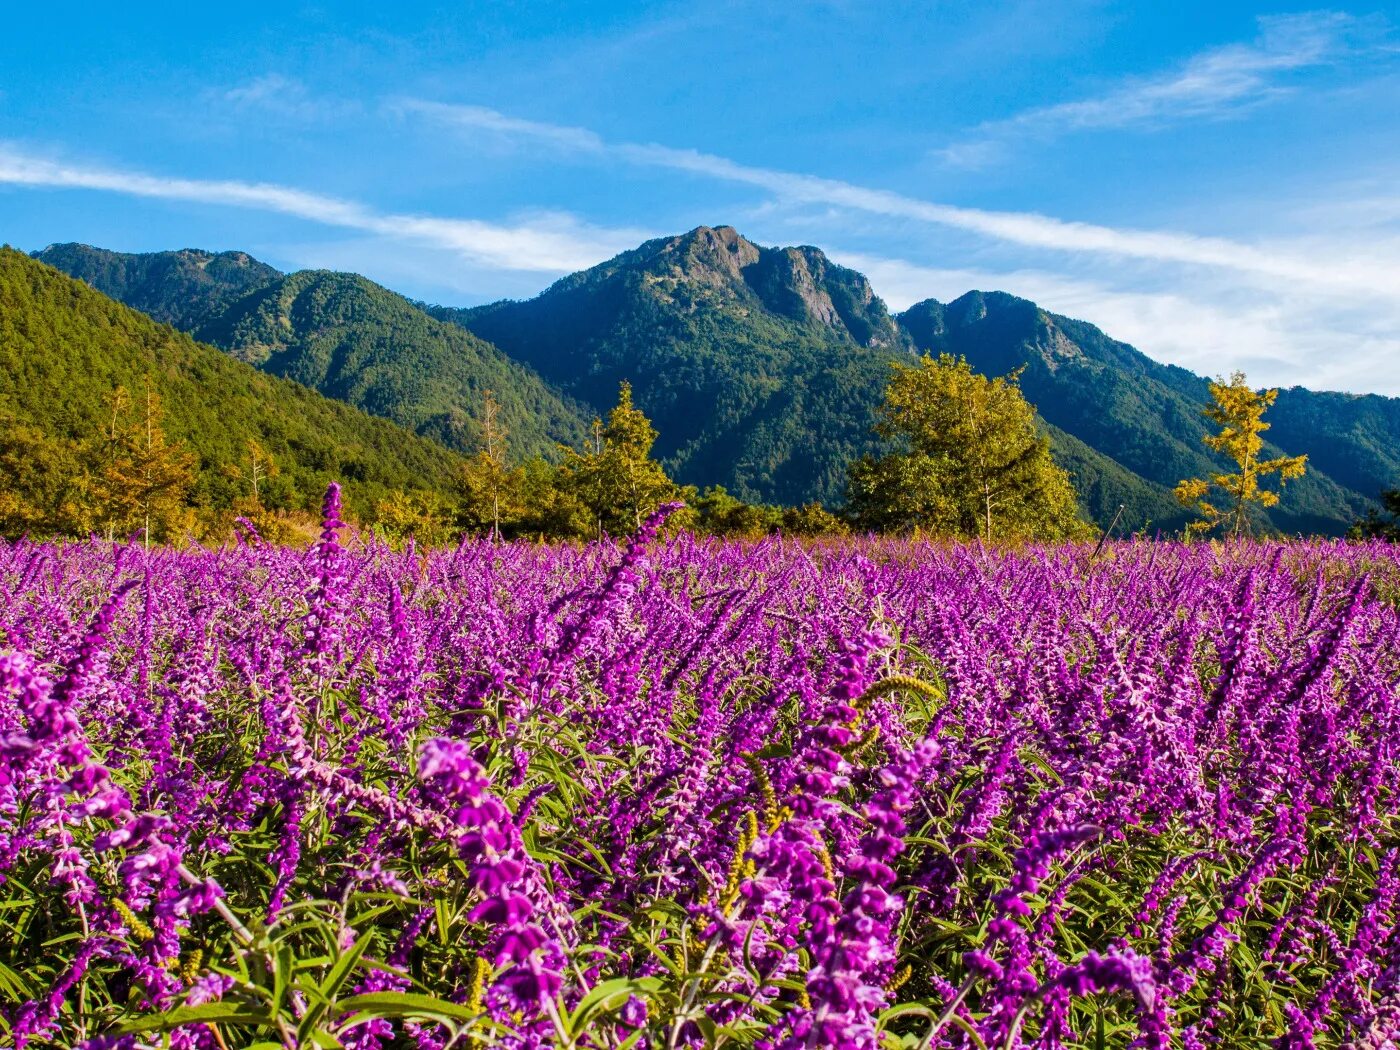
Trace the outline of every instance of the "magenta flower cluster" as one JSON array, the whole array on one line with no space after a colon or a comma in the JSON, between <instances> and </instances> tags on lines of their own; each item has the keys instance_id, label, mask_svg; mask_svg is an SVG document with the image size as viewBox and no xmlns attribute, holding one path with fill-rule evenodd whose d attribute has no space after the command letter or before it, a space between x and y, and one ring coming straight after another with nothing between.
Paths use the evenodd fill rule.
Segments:
<instances>
[{"instance_id":1,"label":"magenta flower cluster","mask_svg":"<svg viewBox=\"0 0 1400 1050\"><path fill-rule=\"evenodd\" d=\"M666 534L664 507L629 545L545 546L468 541L453 549L393 551L346 528L332 488L319 541L303 552L246 541L228 549L144 549L99 544L0 544L0 1041L23 1047L243 1046L684 1048L1277 1047L1285 1050L1390 1044L1400 1019L1400 561L1387 544L1120 545L1002 550L887 540L738 544Z\"/></svg>"}]
</instances>

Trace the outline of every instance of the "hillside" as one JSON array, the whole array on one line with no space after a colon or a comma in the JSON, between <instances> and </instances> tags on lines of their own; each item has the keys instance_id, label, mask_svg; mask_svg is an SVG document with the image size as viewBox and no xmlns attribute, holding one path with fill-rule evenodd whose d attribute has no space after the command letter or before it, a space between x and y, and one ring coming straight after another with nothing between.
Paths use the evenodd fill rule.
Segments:
<instances>
[{"instance_id":1,"label":"hillside","mask_svg":"<svg viewBox=\"0 0 1400 1050\"><path fill-rule=\"evenodd\" d=\"M817 249L762 249L727 227L702 227L687 234L652 241L589 270L562 279L535 299L465 310L433 309L537 369L545 378L600 411L613 402L621 379L631 380L640 407L652 417L661 435L656 451L679 480L697 484L721 483L742 498L798 503L811 499L840 500L847 462L871 447L871 410L888 375L889 362L906 354L902 334L863 276L832 263Z\"/></svg>"},{"instance_id":2,"label":"hillside","mask_svg":"<svg viewBox=\"0 0 1400 1050\"><path fill-rule=\"evenodd\" d=\"M394 488L449 488L460 460L443 448L290 381L265 374L144 315L19 252L0 247L0 420L32 426L54 439L86 440L101 432L113 392L119 385L138 393L149 382L164 404L166 434L185 444L198 455L199 480L193 499L202 506L228 506L243 488L223 471L242 459L247 439L255 439L278 462L284 486L303 507L315 507L328 481L343 480L351 505L363 511Z\"/></svg>"},{"instance_id":3,"label":"hillside","mask_svg":"<svg viewBox=\"0 0 1400 1050\"><path fill-rule=\"evenodd\" d=\"M429 308L435 315L456 321L536 367L542 375L601 410L609 403L621 378L631 379L641 406L659 425L658 451L681 480L699 484L719 482L746 498L796 503L811 499L840 502L848 462L877 445L870 431L893 361L908 360L914 344L861 274L833 264L816 247L762 249L728 227L700 228L682 236L658 239L587 271L562 279L535 299L460 310ZM1150 483L1061 429L1048 427L1055 458L1073 474L1085 510L1094 520L1107 523L1120 503L1128 505L1131 525L1182 517L1168 491Z\"/></svg>"},{"instance_id":4,"label":"hillside","mask_svg":"<svg viewBox=\"0 0 1400 1050\"><path fill-rule=\"evenodd\" d=\"M606 406L620 378L632 379L640 406L655 418L662 435L659 450L683 481L722 483L748 498L839 501L846 462L874 445L868 433L891 363L923 350L965 355L977 370L995 376L1023 367L1022 387L1044 421L1056 460L1070 472L1089 517L1105 525L1122 503L1124 529L1175 530L1188 518L1170 491L1184 477L1206 475L1225 466L1202 444L1208 381L1181 368L1159 364L1087 323L1058 316L1006 293L970 293L947 305L928 299L893 318L861 274L832 264L817 248L760 248L729 227L699 228L684 235L656 240L558 282L532 300L464 309L428 308L437 316L455 321L537 368L546 378L599 409ZM1400 478L1400 400L1297 390L1284 391L1271 414L1273 449L1312 456L1308 477L1290 487L1269 522L1285 531L1341 533L1383 489Z\"/></svg>"},{"instance_id":5,"label":"hillside","mask_svg":"<svg viewBox=\"0 0 1400 1050\"><path fill-rule=\"evenodd\" d=\"M193 334L207 318L218 315L244 295L270 285L282 277L281 272L242 252L213 253L195 249L135 254L96 249L83 244L57 244L35 253L34 257L161 321Z\"/></svg>"},{"instance_id":6,"label":"hillside","mask_svg":"<svg viewBox=\"0 0 1400 1050\"><path fill-rule=\"evenodd\" d=\"M558 442L578 444L587 430L580 408L562 399L532 372L460 327L435 320L406 299L356 274L306 270L286 276L240 252L217 255L192 251L131 255L71 244L49 247L35 256L81 278L101 292L174 325L264 371L289 378L371 414L381 416L454 449L471 453L481 444L477 420L485 390L494 391L514 456L555 455Z\"/></svg>"},{"instance_id":7,"label":"hillside","mask_svg":"<svg viewBox=\"0 0 1400 1050\"><path fill-rule=\"evenodd\" d=\"M1004 293L971 292L946 305L927 299L899 315L899 322L920 350L964 355L979 371L998 375L1022 367L1021 386L1047 422L1108 454L1130 472L1165 491L1182 478L1205 475L1220 467L1201 441L1208 425L1200 410L1209 399L1207 380L1186 370L1157 363L1127 344L1113 340L1093 325L1048 313L1031 302ZM1338 532L1363 511L1380 489L1400 476L1400 401L1380 397L1358 398L1296 389L1284 392L1269 416L1269 454L1310 454L1309 474L1289 486L1282 503L1270 513L1271 522L1285 531ZM1163 507L1152 517L1155 525L1173 526L1183 515Z\"/></svg>"},{"instance_id":8,"label":"hillside","mask_svg":"<svg viewBox=\"0 0 1400 1050\"><path fill-rule=\"evenodd\" d=\"M892 364L922 350L963 354L981 372L997 375L1022 367L1022 387L1044 421L1056 460L1070 471L1086 514L1105 525L1124 504L1123 529L1175 531L1188 517L1170 493L1177 481L1223 467L1202 443L1207 381L1187 370L1158 363L1088 323L1063 317L1003 292L972 292L947 304L928 299L893 317L862 274L832 263L819 249L759 247L729 227L700 227L686 234L658 239L559 281L534 298L463 309L417 305L357 275L312 270L285 276L242 253L177 252L135 257L67 244L41 253L121 300L180 325L241 359L401 424L456 449L473 450L482 389L496 390L518 455L553 451L555 442L580 443L588 416L608 411L624 378L661 434L655 450L678 481L702 486L720 483L745 500L840 503L848 462L877 446L870 430ZM1311 455L1308 477L1288 489L1269 522L1285 531L1341 533L1385 487L1400 483L1400 399L1285 389L1269 416L1274 450Z\"/></svg>"}]
</instances>

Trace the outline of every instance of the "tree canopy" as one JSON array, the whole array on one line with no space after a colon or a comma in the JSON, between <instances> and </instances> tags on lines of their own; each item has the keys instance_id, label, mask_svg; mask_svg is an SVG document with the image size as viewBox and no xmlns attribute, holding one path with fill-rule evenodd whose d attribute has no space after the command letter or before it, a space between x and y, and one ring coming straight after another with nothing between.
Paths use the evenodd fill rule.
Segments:
<instances>
[{"instance_id":1,"label":"tree canopy","mask_svg":"<svg viewBox=\"0 0 1400 1050\"><path fill-rule=\"evenodd\" d=\"M1070 477L1051 459L1048 440L1038 430L1034 411L1019 391L1016 372L992 379L975 373L964 358L944 354L935 359L926 353L914 365L895 364L875 430L896 449L882 457L865 457L852 467L847 489L858 522L875 529L923 529L990 540L1071 538L1083 535L1088 528L1079 516Z\"/></svg>"},{"instance_id":2,"label":"tree canopy","mask_svg":"<svg viewBox=\"0 0 1400 1050\"><path fill-rule=\"evenodd\" d=\"M1307 455L1260 458L1264 443L1261 435L1271 427L1261 418L1280 393L1277 389L1253 390L1242 372L1234 372L1228 383L1218 379L1209 385L1214 404L1202 413L1220 428L1218 433L1204 435L1205 444L1234 463L1236 471L1212 473L1209 479L1185 479L1174 490L1178 499L1201 516L1187 526L1188 535L1222 529L1235 538L1251 531L1250 515L1251 509L1277 506L1280 495L1261 486L1260 481L1277 473L1280 485L1305 474ZM1220 489L1225 501L1213 502L1209 497L1213 489Z\"/></svg>"}]
</instances>

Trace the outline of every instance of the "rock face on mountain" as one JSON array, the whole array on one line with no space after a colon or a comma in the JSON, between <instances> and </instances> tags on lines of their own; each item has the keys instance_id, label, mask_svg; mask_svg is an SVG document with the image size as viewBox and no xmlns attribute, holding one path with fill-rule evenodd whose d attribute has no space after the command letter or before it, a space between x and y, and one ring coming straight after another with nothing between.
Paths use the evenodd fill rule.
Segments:
<instances>
[{"instance_id":1,"label":"rock face on mountain","mask_svg":"<svg viewBox=\"0 0 1400 1050\"><path fill-rule=\"evenodd\" d=\"M288 276L241 253L172 252L130 256L79 245L61 245L37 253L37 258L84 280L98 290L189 333L262 370L291 379L461 451L474 452L481 441L477 419L487 389L501 404L501 422L508 430L515 455L555 455L558 442L577 443L585 434L585 416L526 368L459 327L433 319L408 300L356 274L306 270Z\"/></svg>"},{"instance_id":2,"label":"rock face on mountain","mask_svg":"<svg viewBox=\"0 0 1400 1050\"><path fill-rule=\"evenodd\" d=\"M721 483L743 498L791 502L841 499L847 463L874 444L869 427L892 360L908 357L908 343L864 276L830 262L817 248L764 248L724 226L654 240L590 269L561 279L535 299L460 310L433 308L435 315L458 323L535 368L547 379L601 413L614 401L620 380L631 381L639 406L653 418L661 435L657 451L680 480L700 484Z\"/></svg>"}]
</instances>

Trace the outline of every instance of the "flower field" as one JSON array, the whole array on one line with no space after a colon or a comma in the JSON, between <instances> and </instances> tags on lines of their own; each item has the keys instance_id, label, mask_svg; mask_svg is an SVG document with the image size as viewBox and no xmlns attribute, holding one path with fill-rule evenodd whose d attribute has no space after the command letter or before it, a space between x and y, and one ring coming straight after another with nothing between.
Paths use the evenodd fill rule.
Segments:
<instances>
[{"instance_id":1,"label":"flower field","mask_svg":"<svg viewBox=\"0 0 1400 1050\"><path fill-rule=\"evenodd\" d=\"M1204 1047L1386 1047L1400 1024L1400 616L1400 567L1389 545L1123 545L999 551L892 541L726 543L657 535L655 519L630 546L467 545L424 553L343 540L333 490L321 543L307 552L249 544L216 551L0 543L0 1040L31 1047Z\"/></svg>"}]
</instances>

